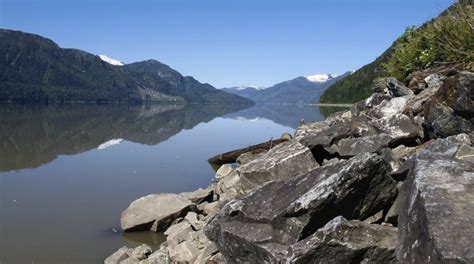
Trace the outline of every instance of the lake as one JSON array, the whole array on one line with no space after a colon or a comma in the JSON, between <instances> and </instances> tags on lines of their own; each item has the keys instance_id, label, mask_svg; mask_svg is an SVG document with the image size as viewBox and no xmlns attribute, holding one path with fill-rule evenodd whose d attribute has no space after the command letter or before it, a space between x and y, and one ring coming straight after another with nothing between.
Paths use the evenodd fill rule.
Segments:
<instances>
[{"instance_id":1,"label":"lake","mask_svg":"<svg viewBox=\"0 0 474 264\"><path fill-rule=\"evenodd\" d=\"M104 259L122 245L135 246L144 242L157 247L164 239L163 235L147 232L121 234L120 228L120 214L133 200L150 193L191 191L210 184L215 173L207 162L208 158L216 154L277 138L284 132L294 133L302 117L306 122L324 120L324 115L334 110L302 105L257 105L250 107L226 105L190 105L152 104L136 106L126 105L80 105L24 106L4 103L0 108L0 263L103 263Z\"/></svg>"}]
</instances>

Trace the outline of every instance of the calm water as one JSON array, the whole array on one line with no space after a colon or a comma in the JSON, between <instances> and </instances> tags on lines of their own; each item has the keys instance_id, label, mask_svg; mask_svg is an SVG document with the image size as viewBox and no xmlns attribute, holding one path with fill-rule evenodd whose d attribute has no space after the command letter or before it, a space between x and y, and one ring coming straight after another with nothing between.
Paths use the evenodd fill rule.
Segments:
<instances>
[{"instance_id":1,"label":"calm water","mask_svg":"<svg viewBox=\"0 0 474 264\"><path fill-rule=\"evenodd\" d=\"M293 133L302 117L307 121L324 120L319 108L308 106L257 105L246 109L228 106L147 105L143 106L113 105L24 106L0 104L0 263L102 263L104 258L124 244L132 246L144 242L157 246L163 239L162 235L146 232L122 235L119 226L120 213L133 200L150 193L190 191L200 187L207 187L215 174L206 159L218 153L279 137L284 132Z\"/></svg>"}]
</instances>

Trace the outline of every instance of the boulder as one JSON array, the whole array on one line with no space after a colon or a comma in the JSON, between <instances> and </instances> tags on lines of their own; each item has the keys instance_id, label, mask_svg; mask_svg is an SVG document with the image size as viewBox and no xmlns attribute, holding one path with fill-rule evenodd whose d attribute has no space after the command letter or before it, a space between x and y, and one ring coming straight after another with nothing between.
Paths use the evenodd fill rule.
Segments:
<instances>
[{"instance_id":1,"label":"boulder","mask_svg":"<svg viewBox=\"0 0 474 264\"><path fill-rule=\"evenodd\" d=\"M215 175L215 179L217 180L221 179L225 177L234 171L234 169L232 165L230 164L224 164L218 169Z\"/></svg>"},{"instance_id":2,"label":"boulder","mask_svg":"<svg viewBox=\"0 0 474 264\"><path fill-rule=\"evenodd\" d=\"M288 252L282 263L326 263L330 264L349 263L371 263L375 264L382 263L397 263L395 252L395 248L397 237L397 229L380 225L369 224L356 220L347 221L344 217L339 216L329 222L309 237L289 247Z\"/></svg>"},{"instance_id":3,"label":"boulder","mask_svg":"<svg viewBox=\"0 0 474 264\"><path fill-rule=\"evenodd\" d=\"M387 87L390 95L394 97L397 97L409 95L414 95L414 92L407 87L402 83L395 78L391 77L387 79Z\"/></svg>"},{"instance_id":4,"label":"boulder","mask_svg":"<svg viewBox=\"0 0 474 264\"><path fill-rule=\"evenodd\" d=\"M169 255L172 262L177 263L192 263L196 260L200 253L199 251L194 244L188 241L184 241L176 246L169 249Z\"/></svg>"},{"instance_id":5,"label":"boulder","mask_svg":"<svg viewBox=\"0 0 474 264\"><path fill-rule=\"evenodd\" d=\"M388 174L390 169L388 164L380 157L375 154L364 153L332 165L320 167L309 173L295 177L288 181L268 182L260 188L242 197L229 202L213 217L209 219L204 229L208 238L214 242L226 259L232 259L238 262L252 261L256 259L269 262L275 262L283 257L288 246L309 236L336 216L341 215L349 219L365 219L391 204L397 193L396 183Z\"/></svg>"},{"instance_id":6,"label":"boulder","mask_svg":"<svg viewBox=\"0 0 474 264\"><path fill-rule=\"evenodd\" d=\"M471 161L454 158L463 144L471 145L469 137L464 134L455 136L433 141L406 162L410 167L407 178L403 184L400 194L399 215L399 239L397 245L397 257L401 263L474 263L474 252L472 248L474 241L474 229L470 227L474 221L474 163Z\"/></svg>"},{"instance_id":7,"label":"boulder","mask_svg":"<svg viewBox=\"0 0 474 264\"><path fill-rule=\"evenodd\" d=\"M327 119L324 121L308 124L303 125L299 127L295 133L295 140L308 147L312 149L316 146L330 146L333 142L343 138L349 137L351 134L351 120L349 119L340 117L340 118Z\"/></svg>"},{"instance_id":8,"label":"boulder","mask_svg":"<svg viewBox=\"0 0 474 264\"><path fill-rule=\"evenodd\" d=\"M205 215L213 215L218 211L219 207L219 203L217 200L216 202L210 203L204 206L204 207L203 211Z\"/></svg>"},{"instance_id":9,"label":"boulder","mask_svg":"<svg viewBox=\"0 0 474 264\"><path fill-rule=\"evenodd\" d=\"M247 152L242 154L237 158L236 162L240 165L243 165L248 163L253 160L260 157L266 153L264 152L255 153L251 152Z\"/></svg>"},{"instance_id":10,"label":"boulder","mask_svg":"<svg viewBox=\"0 0 474 264\"><path fill-rule=\"evenodd\" d=\"M384 101L392 100L391 99L392 97L388 95L380 93L375 93L366 99L356 103L351 107L351 111L353 115L359 115L364 113L370 109L376 106L377 106Z\"/></svg>"},{"instance_id":11,"label":"boulder","mask_svg":"<svg viewBox=\"0 0 474 264\"><path fill-rule=\"evenodd\" d=\"M449 78L438 91L437 96L440 101L444 103L452 109L456 115L460 116L467 120L472 120L474 117L474 73L466 71L462 71L457 75Z\"/></svg>"},{"instance_id":12,"label":"boulder","mask_svg":"<svg viewBox=\"0 0 474 264\"><path fill-rule=\"evenodd\" d=\"M370 125L374 127L381 133L388 135L392 139L388 142L391 146L395 146L401 144L413 144L421 137L420 134L423 133L423 129L421 125L418 124L411 119L405 114L396 114L389 117L377 119L369 122Z\"/></svg>"},{"instance_id":13,"label":"boulder","mask_svg":"<svg viewBox=\"0 0 474 264\"><path fill-rule=\"evenodd\" d=\"M189 200L177 194L164 193L162 194L153 194L138 199L132 202L127 209L122 212L121 217L121 226L123 230L128 231L142 230L163 231L167 229L176 218L185 216L187 212L195 209L195 204Z\"/></svg>"},{"instance_id":14,"label":"boulder","mask_svg":"<svg viewBox=\"0 0 474 264\"><path fill-rule=\"evenodd\" d=\"M143 244L133 249L133 251L131 253L131 257L134 258L138 260L142 260L146 258L152 253L152 250L149 245Z\"/></svg>"},{"instance_id":15,"label":"boulder","mask_svg":"<svg viewBox=\"0 0 474 264\"><path fill-rule=\"evenodd\" d=\"M164 232L165 235L167 235L167 241L170 246L174 246L186 240L189 233L190 233L194 231L190 223L186 221L184 221L177 224L173 225Z\"/></svg>"},{"instance_id":16,"label":"boulder","mask_svg":"<svg viewBox=\"0 0 474 264\"><path fill-rule=\"evenodd\" d=\"M249 191L264 184L265 182L272 181L282 181L290 179L296 176L310 172L319 166L319 165L314 158L310 149L296 141L283 143L273 148L260 157L246 164L241 166L236 170L239 175L241 188L245 191Z\"/></svg>"},{"instance_id":17,"label":"boulder","mask_svg":"<svg viewBox=\"0 0 474 264\"><path fill-rule=\"evenodd\" d=\"M160 249L154 252L150 255L149 255L147 259L141 261L140 264L171 264L171 260L170 260L167 247L161 247Z\"/></svg>"},{"instance_id":18,"label":"boulder","mask_svg":"<svg viewBox=\"0 0 474 264\"><path fill-rule=\"evenodd\" d=\"M463 133L468 133L473 130L473 126L470 121L467 120L460 116L454 114L453 109L441 103L436 99L432 99L429 103L425 104L424 114L425 120L425 125L430 128L430 138L439 138L446 137Z\"/></svg>"},{"instance_id":19,"label":"boulder","mask_svg":"<svg viewBox=\"0 0 474 264\"><path fill-rule=\"evenodd\" d=\"M355 156L360 153L368 153L375 152L379 150L388 146L392 139L389 135L381 133L377 135L364 137L350 138L341 139L338 143L331 146L330 152L336 153L341 157L350 157Z\"/></svg>"},{"instance_id":20,"label":"boulder","mask_svg":"<svg viewBox=\"0 0 474 264\"><path fill-rule=\"evenodd\" d=\"M104 264L118 264L129 257L132 253L132 249L125 246L123 246L111 255L105 259Z\"/></svg>"},{"instance_id":21,"label":"boulder","mask_svg":"<svg viewBox=\"0 0 474 264\"><path fill-rule=\"evenodd\" d=\"M199 204L206 201L208 202L212 202L213 198L214 186L211 185L204 189L200 188L192 192L188 192L182 193L180 195L194 203Z\"/></svg>"},{"instance_id":22,"label":"boulder","mask_svg":"<svg viewBox=\"0 0 474 264\"><path fill-rule=\"evenodd\" d=\"M199 220L198 217L197 213L193 212L188 212L184 219L192 226L194 230L199 230L203 227L204 223L204 222Z\"/></svg>"},{"instance_id":23,"label":"boulder","mask_svg":"<svg viewBox=\"0 0 474 264\"><path fill-rule=\"evenodd\" d=\"M140 260L137 259L133 257L130 257L120 262L120 264L139 264Z\"/></svg>"}]
</instances>

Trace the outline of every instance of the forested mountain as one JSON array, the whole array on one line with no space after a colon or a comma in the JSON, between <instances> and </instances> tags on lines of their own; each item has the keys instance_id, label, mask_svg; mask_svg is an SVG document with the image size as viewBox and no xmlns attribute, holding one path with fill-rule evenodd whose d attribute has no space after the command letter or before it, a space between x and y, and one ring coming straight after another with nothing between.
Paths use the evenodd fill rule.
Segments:
<instances>
[{"instance_id":1,"label":"forested mountain","mask_svg":"<svg viewBox=\"0 0 474 264\"><path fill-rule=\"evenodd\" d=\"M376 79L393 75L402 82L410 73L435 67L459 64L461 68L465 67L472 70L474 66L472 62L474 55L474 32L472 26L474 22L474 13L473 0L463 0L453 5L436 18L429 21L419 27L408 27L405 33L401 36L381 55L374 61L364 66L351 75L339 81L326 90L319 100L323 103L351 103L365 99L373 93L373 89L377 86Z\"/></svg>"},{"instance_id":2,"label":"forested mountain","mask_svg":"<svg viewBox=\"0 0 474 264\"><path fill-rule=\"evenodd\" d=\"M319 74L308 76L303 76L279 83L276 84L268 88L262 89L258 89L251 87L243 89L241 87L233 88L224 88L225 91L233 93L250 99L256 102L269 103L312 103L319 100L319 98L324 91L325 90L339 80L350 74L350 72L347 72L342 75Z\"/></svg>"},{"instance_id":3,"label":"forested mountain","mask_svg":"<svg viewBox=\"0 0 474 264\"><path fill-rule=\"evenodd\" d=\"M48 102L55 101L82 101L91 102L112 101L129 102L152 101L163 101L201 103L252 103L249 100L217 89L208 84L203 84L191 77L185 77L165 64L151 60L122 66L112 65L104 61L98 56L76 49L63 49L52 41L37 35L10 30L0 29L0 101Z\"/></svg>"}]
</instances>

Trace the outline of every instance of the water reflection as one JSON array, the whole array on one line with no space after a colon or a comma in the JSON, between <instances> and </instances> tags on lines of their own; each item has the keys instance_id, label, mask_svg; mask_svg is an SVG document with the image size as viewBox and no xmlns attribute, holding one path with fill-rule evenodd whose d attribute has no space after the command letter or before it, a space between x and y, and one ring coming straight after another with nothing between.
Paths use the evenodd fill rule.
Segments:
<instances>
[{"instance_id":1,"label":"water reflection","mask_svg":"<svg viewBox=\"0 0 474 264\"><path fill-rule=\"evenodd\" d=\"M119 143L124 139L128 141L149 145L155 145L166 140L184 129L190 129L202 122L207 122L218 116L243 109L246 106L236 105L208 105L204 107L195 105L163 105L153 104L137 106L121 105L77 105L29 106L4 104L0 106L0 172L38 167L55 159L60 155L72 155L96 148L104 148L114 143Z\"/></svg>"}]
</instances>

